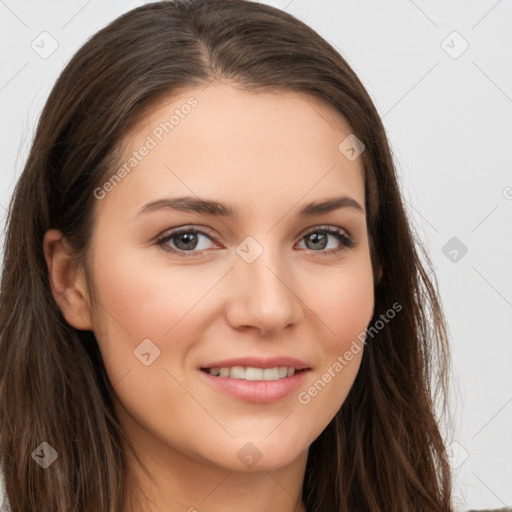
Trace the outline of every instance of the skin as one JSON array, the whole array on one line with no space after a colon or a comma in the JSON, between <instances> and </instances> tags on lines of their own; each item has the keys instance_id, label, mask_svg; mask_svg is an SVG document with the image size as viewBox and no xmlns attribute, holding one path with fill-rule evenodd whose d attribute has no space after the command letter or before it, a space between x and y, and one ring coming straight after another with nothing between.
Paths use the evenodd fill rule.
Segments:
<instances>
[{"instance_id":1,"label":"skin","mask_svg":"<svg viewBox=\"0 0 512 512\"><path fill-rule=\"evenodd\" d=\"M214 360L247 355L266 356L291 355L307 362L312 371L299 391L307 390L341 357L370 322L374 307L373 278L365 216L365 193L361 158L350 162L337 147L352 132L343 120L316 99L297 94L246 91L219 80L207 87L192 88L164 100L150 110L127 136L126 157L142 146L154 129L192 96L199 104L102 199L97 199L88 282L83 268L73 266L68 247L60 232L50 229L43 240L54 295L67 321L78 329L89 329L95 333L109 377L116 393L116 413L152 477L152 482L129 455L125 512L137 501L146 511L239 512L241 502L246 512L273 510L288 512L304 510L301 494L309 446L323 431L343 403L358 372L363 351L359 351L308 404L300 403L295 392L273 404L254 404L223 394L200 378L199 368ZM151 200L181 196L197 196L238 206L239 219L161 209L137 216L138 209ZM198 246L180 257L155 244L157 237L181 226L203 230ZM301 205L341 195L353 198L364 210L347 207L305 219L296 216ZM347 248L332 234L327 244L317 248L304 236L317 225L341 228L354 239L354 247ZM133 354L144 338L152 340L161 354L147 367ZM250 235L264 250L256 260L249 264L235 250ZM255 445L262 456L254 466L246 467L236 455L247 442ZM166 243L177 250L178 237ZM135 494L135 482L141 486L142 494Z\"/></svg>"}]
</instances>

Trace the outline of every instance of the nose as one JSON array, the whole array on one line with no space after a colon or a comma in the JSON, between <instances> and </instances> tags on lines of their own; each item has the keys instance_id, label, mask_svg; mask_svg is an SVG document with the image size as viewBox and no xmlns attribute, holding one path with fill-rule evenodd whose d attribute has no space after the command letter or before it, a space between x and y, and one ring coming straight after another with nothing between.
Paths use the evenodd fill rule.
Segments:
<instances>
[{"instance_id":1,"label":"nose","mask_svg":"<svg viewBox=\"0 0 512 512\"><path fill-rule=\"evenodd\" d=\"M227 321L234 329L256 329L264 336L275 335L287 327L298 323L302 317L303 313L302 303L294 288L294 280L290 266L285 263L283 256L265 247L263 251L254 261L250 263L243 258L236 255L234 266L230 276L230 285L232 289L227 307Z\"/></svg>"}]
</instances>

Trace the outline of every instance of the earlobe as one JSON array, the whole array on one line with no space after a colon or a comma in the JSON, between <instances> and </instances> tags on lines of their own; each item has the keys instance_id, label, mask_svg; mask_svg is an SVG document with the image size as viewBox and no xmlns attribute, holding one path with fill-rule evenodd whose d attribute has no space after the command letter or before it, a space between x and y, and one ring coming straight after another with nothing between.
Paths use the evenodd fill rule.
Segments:
<instances>
[{"instance_id":1,"label":"earlobe","mask_svg":"<svg viewBox=\"0 0 512 512\"><path fill-rule=\"evenodd\" d=\"M74 327L81 330L92 330L90 303L84 274L82 268L77 268L72 256L72 252L61 232L55 229L50 229L45 234L43 242L43 248L48 269L48 273L52 294L67 322Z\"/></svg>"}]
</instances>

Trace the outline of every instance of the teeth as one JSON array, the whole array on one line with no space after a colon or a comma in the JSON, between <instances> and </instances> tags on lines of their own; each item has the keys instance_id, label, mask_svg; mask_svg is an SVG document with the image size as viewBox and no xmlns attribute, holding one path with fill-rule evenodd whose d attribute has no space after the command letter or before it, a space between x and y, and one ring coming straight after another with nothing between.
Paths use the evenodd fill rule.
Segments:
<instances>
[{"instance_id":1,"label":"teeth","mask_svg":"<svg viewBox=\"0 0 512 512\"><path fill-rule=\"evenodd\" d=\"M245 371L244 367L240 366L235 366L230 369L229 376L232 378L242 379L245 378ZM223 368L222 367L221 371L225 369Z\"/></svg>"},{"instance_id":2,"label":"teeth","mask_svg":"<svg viewBox=\"0 0 512 512\"><path fill-rule=\"evenodd\" d=\"M268 381L277 380L295 375L295 368L291 367L284 367L264 368L266 369L251 367L235 366L230 368L211 368L206 370L213 376L227 377L252 381L257 381L266 380Z\"/></svg>"},{"instance_id":3,"label":"teeth","mask_svg":"<svg viewBox=\"0 0 512 512\"><path fill-rule=\"evenodd\" d=\"M245 369L241 368L241 372L239 377L236 378L244 378L247 380L263 380L263 369L259 368L255 368L249 367L248 368L244 370ZM271 380L273 379L268 379Z\"/></svg>"},{"instance_id":4,"label":"teeth","mask_svg":"<svg viewBox=\"0 0 512 512\"><path fill-rule=\"evenodd\" d=\"M287 376L286 367L282 367L284 368L272 368L263 369L262 374L262 380L275 380L279 378L283 378L283 374L284 373L279 370L285 369L284 376Z\"/></svg>"}]
</instances>

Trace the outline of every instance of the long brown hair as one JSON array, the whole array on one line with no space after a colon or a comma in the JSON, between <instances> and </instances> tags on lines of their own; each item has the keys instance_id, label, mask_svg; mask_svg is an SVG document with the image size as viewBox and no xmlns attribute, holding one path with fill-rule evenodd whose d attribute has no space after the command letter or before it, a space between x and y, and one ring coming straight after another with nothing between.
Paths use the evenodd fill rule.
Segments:
<instances>
[{"instance_id":1,"label":"long brown hair","mask_svg":"<svg viewBox=\"0 0 512 512\"><path fill-rule=\"evenodd\" d=\"M308 512L397 511L452 511L450 469L435 407L446 411L449 358L447 331L431 266L408 220L398 186L391 152L380 117L359 79L338 52L312 29L287 13L266 5L242 0L181 0L150 3L122 15L89 39L66 66L50 94L39 121L33 145L9 206L0 302L0 454L7 496L14 512L122 511L125 463L122 446L126 439L112 407L113 392L93 332L74 329L66 322L52 296L42 243L45 232L52 227L61 230L80 262L87 265L89 243L94 225L94 190L108 179L117 167L121 143L137 120L164 95L219 79L227 80L244 89L292 91L321 100L346 119L352 131L367 147L361 155L365 176L367 219L373 266L382 265L382 278L375 283L375 311L371 326L397 302L403 309L375 333L366 346L357 377L341 409L310 447L303 488L303 499ZM33 461L33 452L46 441L59 456L46 472Z\"/></svg>"}]
</instances>

